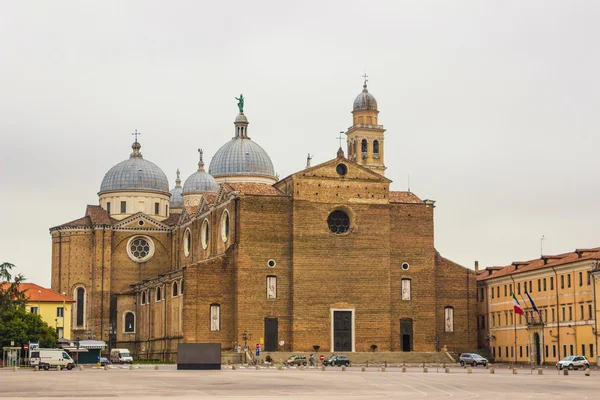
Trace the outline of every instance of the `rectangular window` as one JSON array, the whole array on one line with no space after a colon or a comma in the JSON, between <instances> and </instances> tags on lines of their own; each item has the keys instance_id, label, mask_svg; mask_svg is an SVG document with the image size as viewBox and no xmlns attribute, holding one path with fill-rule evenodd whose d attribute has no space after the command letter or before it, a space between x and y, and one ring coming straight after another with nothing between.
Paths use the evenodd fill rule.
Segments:
<instances>
[{"instance_id":1,"label":"rectangular window","mask_svg":"<svg viewBox=\"0 0 600 400\"><path fill-rule=\"evenodd\" d=\"M505 352L507 359L509 356L509 349L507 345L505 348Z\"/></svg>"},{"instance_id":2,"label":"rectangular window","mask_svg":"<svg viewBox=\"0 0 600 400\"><path fill-rule=\"evenodd\" d=\"M552 322L555 322L555 310L553 306L551 309L551 316Z\"/></svg>"},{"instance_id":3,"label":"rectangular window","mask_svg":"<svg viewBox=\"0 0 600 400\"><path fill-rule=\"evenodd\" d=\"M572 321L573 319L572 310L572 306L570 306L568 307L569 311L569 321Z\"/></svg>"},{"instance_id":4,"label":"rectangular window","mask_svg":"<svg viewBox=\"0 0 600 400\"><path fill-rule=\"evenodd\" d=\"M557 357L556 352L556 345L554 345L552 346L553 352L553 357L555 358Z\"/></svg>"},{"instance_id":5,"label":"rectangular window","mask_svg":"<svg viewBox=\"0 0 600 400\"><path fill-rule=\"evenodd\" d=\"M486 326L485 321L485 316L482 316L481 321L482 329L485 329Z\"/></svg>"},{"instance_id":6,"label":"rectangular window","mask_svg":"<svg viewBox=\"0 0 600 400\"><path fill-rule=\"evenodd\" d=\"M166 205L165 211L165 215L168 216L169 214L169 205Z\"/></svg>"},{"instance_id":7,"label":"rectangular window","mask_svg":"<svg viewBox=\"0 0 600 400\"><path fill-rule=\"evenodd\" d=\"M545 277L543 280L543 290L546 291L547 289L547 281Z\"/></svg>"},{"instance_id":8,"label":"rectangular window","mask_svg":"<svg viewBox=\"0 0 600 400\"><path fill-rule=\"evenodd\" d=\"M409 279L402 279L401 282L401 296L402 300L411 300L411 280Z\"/></svg>"},{"instance_id":9,"label":"rectangular window","mask_svg":"<svg viewBox=\"0 0 600 400\"><path fill-rule=\"evenodd\" d=\"M514 348L512 345L510 349L511 350L510 353L511 353L510 357L513 358L514 356Z\"/></svg>"},{"instance_id":10,"label":"rectangular window","mask_svg":"<svg viewBox=\"0 0 600 400\"><path fill-rule=\"evenodd\" d=\"M62 307L57 307L57 310L56 317L64 317L64 308Z\"/></svg>"},{"instance_id":11,"label":"rectangular window","mask_svg":"<svg viewBox=\"0 0 600 400\"><path fill-rule=\"evenodd\" d=\"M505 325L509 325L508 318L508 312L505 311Z\"/></svg>"},{"instance_id":12,"label":"rectangular window","mask_svg":"<svg viewBox=\"0 0 600 400\"><path fill-rule=\"evenodd\" d=\"M561 280L560 278L561 282L561 289L564 289L564 275L562 275L560 276Z\"/></svg>"},{"instance_id":13,"label":"rectangular window","mask_svg":"<svg viewBox=\"0 0 600 400\"><path fill-rule=\"evenodd\" d=\"M572 344L568 347L570 347L570 355L574 355L574 345Z\"/></svg>"},{"instance_id":14,"label":"rectangular window","mask_svg":"<svg viewBox=\"0 0 600 400\"><path fill-rule=\"evenodd\" d=\"M517 294L519 294L520 296L521 292L521 287L520 283L521 282L517 283Z\"/></svg>"},{"instance_id":15,"label":"rectangular window","mask_svg":"<svg viewBox=\"0 0 600 400\"><path fill-rule=\"evenodd\" d=\"M593 344L589 344L589 351L590 357L594 357L594 346Z\"/></svg>"},{"instance_id":16,"label":"rectangular window","mask_svg":"<svg viewBox=\"0 0 600 400\"><path fill-rule=\"evenodd\" d=\"M545 357L548 358L549 356L549 347L547 344L545 347Z\"/></svg>"},{"instance_id":17,"label":"rectangular window","mask_svg":"<svg viewBox=\"0 0 600 400\"><path fill-rule=\"evenodd\" d=\"M544 322L547 323L548 321L548 311L547 307L544 311Z\"/></svg>"},{"instance_id":18,"label":"rectangular window","mask_svg":"<svg viewBox=\"0 0 600 400\"><path fill-rule=\"evenodd\" d=\"M57 334L59 339L62 338L64 338L64 328L62 327L58 327L56 328L56 332Z\"/></svg>"},{"instance_id":19,"label":"rectangular window","mask_svg":"<svg viewBox=\"0 0 600 400\"><path fill-rule=\"evenodd\" d=\"M504 296L507 297L507 285L504 285Z\"/></svg>"},{"instance_id":20,"label":"rectangular window","mask_svg":"<svg viewBox=\"0 0 600 400\"><path fill-rule=\"evenodd\" d=\"M583 273L581 272L579 272L579 285L580 287L583 286Z\"/></svg>"},{"instance_id":21,"label":"rectangular window","mask_svg":"<svg viewBox=\"0 0 600 400\"><path fill-rule=\"evenodd\" d=\"M495 358L496 356L496 349L497 348L493 347L493 354Z\"/></svg>"},{"instance_id":22,"label":"rectangular window","mask_svg":"<svg viewBox=\"0 0 600 400\"><path fill-rule=\"evenodd\" d=\"M496 321L495 316L496 315L492 314L492 327L495 327L496 325Z\"/></svg>"},{"instance_id":23,"label":"rectangular window","mask_svg":"<svg viewBox=\"0 0 600 400\"><path fill-rule=\"evenodd\" d=\"M121 201L120 206L121 204L121 212L122 214L126 213L127 208L127 204L126 201Z\"/></svg>"},{"instance_id":24,"label":"rectangular window","mask_svg":"<svg viewBox=\"0 0 600 400\"><path fill-rule=\"evenodd\" d=\"M586 355L586 348L585 344L583 344L581 345L582 351L581 355L585 357Z\"/></svg>"},{"instance_id":25,"label":"rectangular window","mask_svg":"<svg viewBox=\"0 0 600 400\"><path fill-rule=\"evenodd\" d=\"M526 347L526 357L529 357L529 349L527 344Z\"/></svg>"},{"instance_id":26,"label":"rectangular window","mask_svg":"<svg viewBox=\"0 0 600 400\"><path fill-rule=\"evenodd\" d=\"M585 319L584 312L584 305L582 304L580 304L580 319L583 320Z\"/></svg>"},{"instance_id":27,"label":"rectangular window","mask_svg":"<svg viewBox=\"0 0 600 400\"><path fill-rule=\"evenodd\" d=\"M567 277L567 287L570 288L571 288L571 274L568 274Z\"/></svg>"},{"instance_id":28,"label":"rectangular window","mask_svg":"<svg viewBox=\"0 0 600 400\"><path fill-rule=\"evenodd\" d=\"M216 304L212 304L210 307L210 330L213 331L219 331L220 329L220 305Z\"/></svg>"},{"instance_id":29,"label":"rectangular window","mask_svg":"<svg viewBox=\"0 0 600 400\"><path fill-rule=\"evenodd\" d=\"M111 203L109 202L107 202L107 207L106 209L108 214L110 215L111 213Z\"/></svg>"},{"instance_id":30,"label":"rectangular window","mask_svg":"<svg viewBox=\"0 0 600 400\"><path fill-rule=\"evenodd\" d=\"M491 298L494 299L495 298L494 293L494 288L491 288Z\"/></svg>"},{"instance_id":31,"label":"rectangular window","mask_svg":"<svg viewBox=\"0 0 600 400\"><path fill-rule=\"evenodd\" d=\"M587 285L591 285L591 274L588 270L587 275ZM590 358L591 357L594 355L590 354Z\"/></svg>"},{"instance_id":32,"label":"rectangular window","mask_svg":"<svg viewBox=\"0 0 600 400\"><path fill-rule=\"evenodd\" d=\"M553 277L550 277L550 290L554 290L554 282Z\"/></svg>"},{"instance_id":33,"label":"rectangular window","mask_svg":"<svg viewBox=\"0 0 600 400\"><path fill-rule=\"evenodd\" d=\"M529 281L529 293L532 293L532 281Z\"/></svg>"},{"instance_id":34,"label":"rectangular window","mask_svg":"<svg viewBox=\"0 0 600 400\"><path fill-rule=\"evenodd\" d=\"M521 326L522 322L522 314L519 314L519 323Z\"/></svg>"},{"instance_id":35,"label":"rectangular window","mask_svg":"<svg viewBox=\"0 0 600 400\"><path fill-rule=\"evenodd\" d=\"M513 311L509 312L510 316L510 325L513 325L513 312L511 312Z\"/></svg>"},{"instance_id":36,"label":"rectangular window","mask_svg":"<svg viewBox=\"0 0 600 400\"><path fill-rule=\"evenodd\" d=\"M538 292L541 292L541 279L539 279L537 280Z\"/></svg>"},{"instance_id":37,"label":"rectangular window","mask_svg":"<svg viewBox=\"0 0 600 400\"><path fill-rule=\"evenodd\" d=\"M498 286L497 289L497 297L500 298L500 286Z\"/></svg>"},{"instance_id":38,"label":"rectangular window","mask_svg":"<svg viewBox=\"0 0 600 400\"><path fill-rule=\"evenodd\" d=\"M565 345L563 345L563 357L566 357L567 355L567 346Z\"/></svg>"},{"instance_id":39,"label":"rectangular window","mask_svg":"<svg viewBox=\"0 0 600 400\"><path fill-rule=\"evenodd\" d=\"M512 297L513 292L513 288L511 283L509 286L509 293Z\"/></svg>"},{"instance_id":40,"label":"rectangular window","mask_svg":"<svg viewBox=\"0 0 600 400\"><path fill-rule=\"evenodd\" d=\"M562 320L563 322L566 321L566 309L563 305L562 310Z\"/></svg>"},{"instance_id":41,"label":"rectangular window","mask_svg":"<svg viewBox=\"0 0 600 400\"><path fill-rule=\"evenodd\" d=\"M33 314L39 314L39 310L37 306L36 307L32 307L30 308L30 312Z\"/></svg>"},{"instance_id":42,"label":"rectangular window","mask_svg":"<svg viewBox=\"0 0 600 400\"><path fill-rule=\"evenodd\" d=\"M594 319L592 317L592 304L590 303L588 303L588 319L590 320Z\"/></svg>"},{"instance_id":43,"label":"rectangular window","mask_svg":"<svg viewBox=\"0 0 600 400\"><path fill-rule=\"evenodd\" d=\"M159 215L159 210L160 204L157 202L155 202L155 215Z\"/></svg>"},{"instance_id":44,"label":"rectangular window","mask_svg":"<svg viewBox=\"0 0 600 400\"><path fill-rule=\"evenodd\" d=\"M523 355L523 347L521 346L519 346L519 357L521 357L522 359Z\"/></svg>"},{"instance_id":45,"label":"rectangular window","mask_svg":"<svg viewBox=\"0 0 600 400\"><path fill-rule=\"evenodd\" d=\"M454 319L453 321L454 315L453 314L454 309L451 307L446 307L445 310L445 331L448 332L453 332L453 327Z\"/></svg>"},{"instance_id":46,"label":"rectangular window","mask_svg":"<svg viewBox=\"0 0 600 400\"><path fill-rule=\"evenodd\" d=\"M266 286L267 285L266 291L267 299L276 299L277 297L277 277L275 276L267 276Z\"/></svg>"}]
</instances>

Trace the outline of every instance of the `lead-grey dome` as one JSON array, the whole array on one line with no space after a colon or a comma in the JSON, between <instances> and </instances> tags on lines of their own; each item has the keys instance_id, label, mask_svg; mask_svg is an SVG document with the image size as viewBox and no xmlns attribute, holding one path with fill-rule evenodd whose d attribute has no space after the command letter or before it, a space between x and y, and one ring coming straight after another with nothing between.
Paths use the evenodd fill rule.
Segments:
<instances>
[{"instance_id":1,"label":"lead-grey dome","mask_svg":"<svg viewBox=\"0 0 600 400\"><path fill-rule=\"evenodd\" d=\"M203 153L202 149L198 149L200 159L198 165L198 170L186 179L183 186L183 194L214 193L218 192L218 185L216 180L209 174L205 172L203 158Z\"/></svg>"},{"instance_id":2,"label":"lead-grey dome","mask_svg":"<svg viewBox=\"0 0 600 400\"><path fill-rule=\"evenodd\" d=\"M183 206L182 187L181 185L180 172L178 168L176 174L177 172L176 184L174 188L170 191L171 195L170 201L169 205L171 209L176 208L182 208Z\"/></svg>"},{"instance_id":3,"label":"lead-grey dome","mask_svg":"<svg viewBox=\"0 0 600 400\"><path fill-rule=\"evenodd\" d=\"M363 86L363 91L358 95L354 101L353 106L353 111L368 110L377 110L377 102L373 95L371 95L368 91L366 83Z\"/></svg>"},{"instance_id":4,"label":"lead-grey dome","mask_svg":"<svg viewBox=\"0 0 600 400\"><path fill-rule=\"evenodd\" d=\"M112 167L105 175L102 182L99 194L112 191L152 191L163 192L169 195L169 185L167 177L159 167L150 161L144 160L140 151L141 145L136 141L132 146L133 151L128 159Z\"/></svg>"},{"instance_id":5,"label":"lead-grey dome","mask_svg":"<svg viewBox=\"0 0 600 400\"><path fill-rule=\"evenodd\" d=\"M259 175L271 177L275 177L275 174L272 162L267 153L256 143L249 138L236 137L221 147L216 153L211 161L209 168L209 173L215 177L226 175Z\"/></svg>"}]
</instances>

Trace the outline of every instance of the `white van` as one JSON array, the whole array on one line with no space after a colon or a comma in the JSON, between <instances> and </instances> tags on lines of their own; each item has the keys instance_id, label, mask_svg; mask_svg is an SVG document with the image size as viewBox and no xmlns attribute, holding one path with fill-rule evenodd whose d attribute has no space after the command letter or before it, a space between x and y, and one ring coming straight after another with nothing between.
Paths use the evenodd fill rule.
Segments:
<instances>
[{"instance_id":1,"label":"white van","mask_svg":"<svg viewBox=\"0 0 600 400\"><path fill-rule=\"evenodd\" d=\"M73 360L65 350L59 349L35 349L31 352L30 365L34 367L37 366L41 369L49 370L52 367L59 367L71 370L75 365Z\"/></svg>"},{"instance_id":2,"label":"white van","mask_svg":"<svg viewBox=\"0 0 600 400\"><path fill-rule=\"evenodd\" d=\"M133 359L128 349L112 349L110 355L110 359L111 363L115 364L116 363L133 363Z\"/></svg>"}]
</instances>

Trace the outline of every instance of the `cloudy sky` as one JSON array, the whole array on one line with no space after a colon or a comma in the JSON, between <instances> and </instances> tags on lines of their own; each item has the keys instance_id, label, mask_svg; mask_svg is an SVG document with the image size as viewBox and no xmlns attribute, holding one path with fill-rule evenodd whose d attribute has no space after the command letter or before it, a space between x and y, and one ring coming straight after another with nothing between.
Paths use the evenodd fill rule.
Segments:
<instances>
[{"instance_id":1,"label":"cloudy sky","mask_svg":"<svg viewBox=\"0 0 600 400\"><path fill-rule=\"evenodd\" d=\"M540 257L540 237L545 234L544 253L551 254L600 245L594 229L600 218L595 205L600 195L597 149L600 145L598 117L600 106L599 3L594 1L297 1L141 1L24 1L4 3L0 17L0 133L1 137L0 178L2 209L0 216L0 261L12 262L33 282L50 286L51 244L48 228L83 216L87 204L98 204L97 193L106 170L129 156L133 130L140 130L143 156L161 167L174 185L175 170L180 167L183 179L196 170L198 147L204 148L207 163L218 148L233 136L233 120L238 112L234 96L245 95L250 137L268 151L281 178L304 167L307 153L314 154L313 165L335 157L338 133L351 125L351 104L362 88L362 73L369 74L369 89L379 102L380 122L386 126L386 175L393 180L392 190L406 190L408 185L420 198L436 200L436 247L444 256L471 268L475 259L485 266Z\"/></svg>"}]
</instances>

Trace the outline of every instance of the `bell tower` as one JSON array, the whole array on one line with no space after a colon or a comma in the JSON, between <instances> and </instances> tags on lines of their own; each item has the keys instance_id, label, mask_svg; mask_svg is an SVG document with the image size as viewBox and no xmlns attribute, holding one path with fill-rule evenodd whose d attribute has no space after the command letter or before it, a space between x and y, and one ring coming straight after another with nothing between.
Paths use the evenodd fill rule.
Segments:
<instances>
[{"instance_id":1,"label":"bell tower","mask_svg":"<svg viewBox=\"0 0 600 400\"><path fill-rule=\"evenodd\" d=\"M385 130L382 125L378 125L378 114L377 103L373 95L370 94L367 88L367 76L365 73L364 77L363 91L355 98L353 106L353 125L346 131L348 149L347 153L350 160L369 168L382 175L384 175L386 168L384 164L384 134Z\"/></svg>"}]
</instances>

